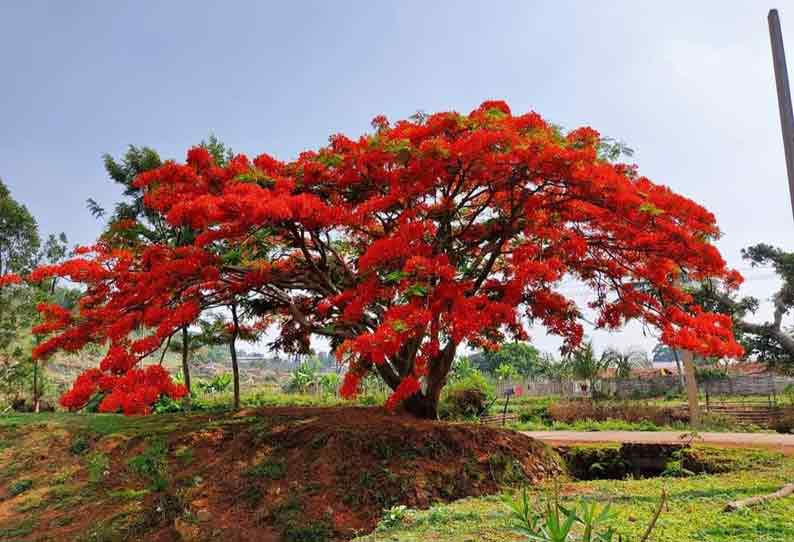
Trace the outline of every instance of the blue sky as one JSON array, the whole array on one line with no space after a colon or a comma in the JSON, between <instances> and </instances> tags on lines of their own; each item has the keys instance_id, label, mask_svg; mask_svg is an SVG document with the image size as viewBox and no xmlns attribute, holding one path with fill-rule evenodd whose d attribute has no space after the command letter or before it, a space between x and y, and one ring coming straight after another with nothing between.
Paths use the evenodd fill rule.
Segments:
<instances>
[{"instance_id":1,"label":"blue sky","mask_svg":"<svg viewBox=\"0 0 794 542\"><path fill-rule=\"evenodd\" d=\"M381 112L394 121L424 109L469 111L488 98L506 99L515 112L533 110L566 127L589 125L632 146L642 173L704 204L715 213L726 236L718 243L726 258L745 272L738 249L763 240L792 250L794 227L787 188L766 21L769 4L758 2L531 2L413 2L193 2L66 2L0 2L0 65L4 74L0 106L0 176L37 217L43 233L65 231L73 242L91 243L102 226L86 212L85 201L89 196L110 207L119 195L102 168L101 154L121 155L128 144L151 145L166 157L182 159L187 148L213 132L237 151L254 155L266 151L285 160L323 144L331 133L358 134L369 129L370 119ZM621 335L594 334L598 346L654 343L634 326ZM775 284L767 270L749 270L746 291L768 298ZM779 6L791 65L794 61L794 10ZM550 349L555 342L536 330L537 343Z\"/></svg>"}]
</instances>

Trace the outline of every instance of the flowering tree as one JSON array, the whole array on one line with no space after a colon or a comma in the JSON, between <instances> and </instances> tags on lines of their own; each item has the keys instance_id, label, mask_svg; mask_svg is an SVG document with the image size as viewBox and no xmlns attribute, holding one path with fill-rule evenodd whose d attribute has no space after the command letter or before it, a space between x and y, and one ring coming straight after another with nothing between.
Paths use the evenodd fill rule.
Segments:
<instances>
[{"instance_id":1,"label":"flowering tree","mask_svg":"<svg viewBox=\"0 0 794 542\"><path fill-rule=\"evenodd\" d=\"M31 281L58 274L87 285L79 311L73 314L42 307L46 321L36 332L54 334L36 350L40 357L59 349L75 350L90 342L110 342L97 386L111 389L178 328L191 324L208 307L245 302L260 328L271 325L279 332L273 346L287 351L307 352L312 337L326 337L347 369L342 394L354 396L364 375L375 370L393 391L387 406L402 405L414 415L432 418L456 352L462 344L492 349L505 339L527 340L525 325L536 323L564 338L564 350L574 349L582 340L581 309L558 290L563 278L575 278L594 291L588 307L597 313L596 326L612 330L635 318L661 330L663 342L707 355L738 356L742 351L733 338L730 317L704 312L680 286L679 278L717 278L735 286L742 278L728 268L711 241L720 236L713 215L699 205L639 175L634 167L608 161L598 132L584 127L564 134L534 113L514 116L504 102L486 102L468 115L440 113L391 124L382 116L373 121L374 133L353 139L337 134L324 149L305 152L288 164L263 154L252 161L239 154L220 167L205 148L190 149L185 164L167 162L135 179L148 211L159 214L173 227L187 227L195 235L183 246L152 244L140 249L113 248L101 242L76 260L34 271ZM66 396L65 404L79 405L85 397ZM142 338L130 338L135 330L148 330ZM135 228L134 222L120 222L116 228ZM160 391L179 394L160 382Z\"/></svg>"}]
</instances>

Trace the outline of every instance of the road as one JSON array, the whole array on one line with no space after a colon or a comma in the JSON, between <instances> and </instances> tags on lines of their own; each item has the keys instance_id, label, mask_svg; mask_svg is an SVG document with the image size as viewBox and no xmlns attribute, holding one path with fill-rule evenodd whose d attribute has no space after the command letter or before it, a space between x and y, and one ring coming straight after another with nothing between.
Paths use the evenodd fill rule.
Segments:
<instances>
[{"instance_id":1,"label":"road","mask_svg":"<svg viewBox=\"0 0 794 542\"><path fill-rule=\"evenodd\" d=\"M676 431L643 432L639 431L609 431L587 432L565 431L537 431L522 433L551 445L565 445L595 443L681 443L684 432ZM767 433L707 433L700 433L695 442L719 447L738 448L761 448L779 451L789 455L794 455L794 435L787 435Z\"/></svg>"}]
</instances>

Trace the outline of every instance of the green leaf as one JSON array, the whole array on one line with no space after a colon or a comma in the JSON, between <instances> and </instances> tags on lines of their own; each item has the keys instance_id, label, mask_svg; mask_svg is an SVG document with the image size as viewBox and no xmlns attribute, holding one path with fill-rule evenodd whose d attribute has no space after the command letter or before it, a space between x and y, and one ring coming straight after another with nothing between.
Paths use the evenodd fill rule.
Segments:
<instances>
[{"instance_id":1,"label":"green leaf","mask_svg":"<svg viewBox=\"0 0 794 542\"><path fill-rule=\"evenodd\" d=\"M392 283L398 282L403 279L406 275L406 273L399 271L391 271L385 275L384 280L385 282Z\"/></svg>"},{"instance_id":2,"label":"green leaf","mask_svg":"<svg viewBox=\"0 0 794 542\"><path fill-rule=\"evenodd\" d=\"M405 297L422 297L426 296L427 292L427 287L423 285L418 284L414 284L405 290Z\"/></svg>"},{"instance_id":3,"label":"green leaf","mask_svg":"<svg viewBox=\"0 0 794 542\"><path fill-rule=\"evenodd\" d=\"M639 208L640 211L650 214L653 216L658 216L664 214L664 210L657 208L653 204L649 202L644 202L646 203L641 204Z\"/></svg>"}]
</instances>

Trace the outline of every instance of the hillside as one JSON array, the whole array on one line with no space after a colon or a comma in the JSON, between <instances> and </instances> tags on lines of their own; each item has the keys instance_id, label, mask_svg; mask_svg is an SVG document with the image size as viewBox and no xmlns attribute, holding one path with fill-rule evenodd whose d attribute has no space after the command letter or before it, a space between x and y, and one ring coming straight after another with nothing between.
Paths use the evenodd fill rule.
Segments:
<instances>
[{"instance_id":1,"label":"hillside","mask_svg":"<svg viewBox=\"0 0 794 542\"><path fill-rule=\"evenodd\" d=\"M207 540L307 541L344 540L373 530L384 509L398 503L419 509L465 497L495 493L504 483L538 482L561 471L556 456L545 446L518 433L480 426L423 422L386 413L378 408L299 408L285 407L216 414L201 413L128 418L115 415L42 414L0 417L0 540L28 541Z\"/></svg>"}]
</instances>

